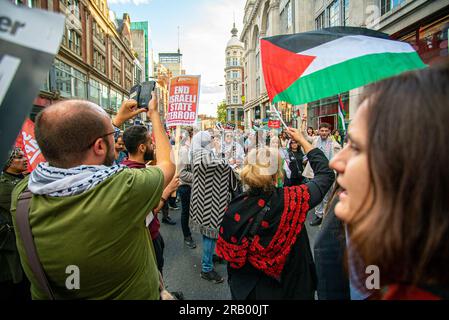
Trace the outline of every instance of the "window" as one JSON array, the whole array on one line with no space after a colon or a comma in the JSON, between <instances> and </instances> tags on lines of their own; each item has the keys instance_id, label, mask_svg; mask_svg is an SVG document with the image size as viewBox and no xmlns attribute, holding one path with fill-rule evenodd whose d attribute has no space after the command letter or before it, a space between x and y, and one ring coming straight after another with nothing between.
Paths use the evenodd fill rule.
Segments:
<instances>
[{"instance_id":1,"label":"window","mask_svg":"<svg viewBox=\"0 0 449 320\"><path fill-rule=\"evenodd\" d=\"M233 83L233 89L234 91L238 91L238 83Z\"/></svg>"},{"instance_id":2,"label":"window","mask_svg":"<svg viewBox=\"0 0 449 320\"><path fill-rule=\"evenodd\" d=\"M14 0L13 3L17 5L25 5L31 8L35 7L39 7L37 5L37 0Z\"/></svg>"},{"instance_id":3,"label":"window","mask_svg":"<svg viewBox=\"0 0 449 320\"><path fill-rule=\"evenodd\" d=\"M102 84L100 84L101 92L101 106L104 108L108 108L110 107L109 100L109 90L107 86Z\"/></svg>"},{"instance_id":4,"label":"window","mask_svg":"<svg viewBox=\"0 0 449 320\"><path fill-rule=\"evenodd\" d=\"M232 58L232 66L240 66L239 59L237 58Z\"/></svg>"},{"instance_id":5,"label":"window","mask_svg":"<svg viewBox=\"0 0 449 320\"><path fill-rule=\"evenodd\" d=\"M229 67L231 66L231 61L230 63L231 59L232 58L227 57L226 60L226 66Z\"/></svg>"},{"instance_id":6,"label":"window","mask_svg":"<svg viewBox=\"0 0 449 320\"><path fill-rule=\"evenodd\" d=\"M229 71L228 70L226 74L228 79L232 78L231 77L231 72Z\"/></svg>"},{"instance_id":7,"label":"window","mask_svg":"<svg viewBox=\"0 0 449 320\"><path fill-rule=\"evenodd\" d=\"M293 20L292 4L289 0L285 5L280 15L280 19L281 33L287 33L292 32Z\"/></svg>"},{"instance_id":8,"label":"window","mask_svg":"<svg viewBox=\"0 0 449 320\"><path fill-rule=\"evenodd\" d=\"M95 49L94 48L93 65L95 68L103 73L105 73L106 69L105 68L106 60L105 55L104 55L99 51Z\"/></svg>"},{"instance_id":9,"label":"window","mask_svg":"<svg viewBox=\"0 0 449 320\"><path fill-rule=\"evenodd\" d=\"M343 16L344 14L343 20L343 24L344 26L348 26L349 24L349 0L342 0L343 4Z\"/></svg>"},{"instance_id":10,"label":"window","mask_svg":"<svg viewBox=\"0 0 449 320\"><path fill-rule=\"evenodd\" d=\"M113 81L114 81L119 84L121 84L121 71L117 68L114 66L113 69Z\"/></svg>"},{"instance_id":11,"label":"window","mask_svg":"<svg viewBox=\"0 0 449 320\"><path fill-rule=\"evenodd\" d=\"M256 72L258 72L260 68L260 52L257 52L255 58L256 62L255 60L256 64Z\"/></svg>"},{"instance_id":12,"label":"window","mask_svg":"<svg viewBox=\"0 0 449 320\"><path fill-rule=\"evenodd\" d=\"M106 44L105 32L102 29L94 19L93 24L93 31L95 38L97 38L101 43Z\"/></svg>"},{"instance_id":13,"label":"window","mask_svg":"<svg viewBox=\"0 0 449 320\"><path fill-rule=\"evenodd\" d=\"M120 60L121 56L121 52L118 46L114 43L113 42L111 46L112 48L112 54L116 59Z\"/></svg>"},{"instance_id":14,"label":"window","mask_svg":"<svg viewBox=\"0 0 449 320\"><path fill-rule=\"evenodd\" d=\"M319 30L325 28L325 11L324 11L316 18L315 22L316 26L316 30Z\"/></svg>"},{"instance_id":15,"label":"window","mask_svg":"<svg viewBox=\"0 0 449 320\"><path fill-rule=\"evenodd\" d=\"M328 8L328 14L329 24L328 22L329 27L332 27L341 25L340 22L340 0L335 0Z\"/></svg>"},{"instance_id":16,"label":"window","mask_svg":"<svg viewBox=\"0 0 449 320\"><path fill-rule=\"evenodd\" d=\"M59 60L55 59L54 65L55 69L56 83L56 87L60 92L61 96L68 98L76 98L87 99L87 82L86 77L83 73Z\"/></svg>"},{"instance_id":17,"label":"window","mask_svg":"<svg viewBox=\"0 0 449 320\"><path fill-rule=\"evenodd\" d=\"M381 15L383 15L387 13L400 5L406 1L404 0L381 0Z\"/></svg>"},{"instance_id":18,"label":"window","mask_svg":"<svg viewBox=\"0 0 449 320\"><path fill-rule=\"evenodd\" d=\"M232 78L235 79L240 77L240 72L238 71L232 71Z\"/></svg>"},{"instance_id":19,"label":"window","mask_svg":"<svg viewBox=\"0 0 449 320\"><path fill-rule=\"evenodd\" d=\"M110 92L110 105L111 109L115 110L113 111L117 110L117 97L118 93L115 90L111 89Z\"/></svg>"},{"instance_id":20,"label":"window","mask_svg":"<svg viewBox=\"0 0 449 320\"><path fill-rule=\"evenodd\" d=\"M89 100L99 105L100 105L101 91L100 83L97 81L93 79L90 79L89 82Z\"/></svg>"},{"instance_id":21,"label":"window","mask_svg":"<svg viewBox=\"0 0 449 320\"><path fill-rule=\"evenodd\" d=\"M238 104L239 103L238 98L238 96L233 96L233 104Z\"/></svg>"},{"instance_id":22,"label":"window","mask_svg":"<svg viewBox=\"0 0 449 320\"><path fill-rule=\"evenodd\" d=\"M125 88L126 90L130 90L132 86L132 82L131 78L127 77L125 79Z\"/></svg>"},{"instance_id":23,"label":"window","mask_svg":"<svg viewBox=\"0 0 449 320\"><path fill-rule=\"evenodd\" d=\"M80 56L81 56L81 36L79 34L74 31L73 30L74 36L74 47L71 49Z\"/></svg>"},{"instance_id":24,"label":"window","mask_svg":"<svg viewBox=\"0 0 449 320\"><path fill-rule=\"evenodd\" d=\"M260 96L260 77L257 77L256 80L256 98Z\"/></svg>"}]
</instances>

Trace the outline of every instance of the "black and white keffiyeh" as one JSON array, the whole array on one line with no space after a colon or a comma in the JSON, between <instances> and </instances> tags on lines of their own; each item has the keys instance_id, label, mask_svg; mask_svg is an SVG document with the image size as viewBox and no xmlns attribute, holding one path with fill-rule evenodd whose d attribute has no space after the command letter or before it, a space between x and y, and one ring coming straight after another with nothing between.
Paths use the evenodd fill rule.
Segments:
<instances>
[{"instance_id":1,"label":"black and white keffiyeh","mask_svg":"<svg viewBox=\"0 0 449 320\"><path fill-rule=\"evenodd\" d=\"M66 169L53 167L47 163L40 163L34 171L30 175L28 186L29 190L34 194L41 195L46 195L54 197L61 197L77 195L91 189L108 178L123 170L126 166L116 165L110 167L102 165L82 165L77 167Z\"/></svg>"}]
</instances>

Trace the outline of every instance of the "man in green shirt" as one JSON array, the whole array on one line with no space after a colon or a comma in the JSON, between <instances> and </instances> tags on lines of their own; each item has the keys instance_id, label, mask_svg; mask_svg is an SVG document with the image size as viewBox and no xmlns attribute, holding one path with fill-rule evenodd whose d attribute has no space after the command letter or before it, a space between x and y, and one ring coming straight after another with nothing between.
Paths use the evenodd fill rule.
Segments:
<instances>
[{"instance_id":1,"label":"man in green shirt","mask_svg":"<svg viewBox=\"0 0 449 320\"><path fill-rule=\"evenodd\" d=\"M33 193L29 218L38 255L56 299L159 299L159 275L150 236L145 224L145 217L158 205L162 191L172 178L176 168L170 159L170 145L163 128L157 108L155 95L148 105L148 117L152 122L157 151L156 155L158 166L140 170L134 170L114 165L114 126L118 127L146 109L137 109L136 100L125 101L112 122L106 113L98 106L90 102L76 100L60 102L43 110L36 119L36 139L48 163L42 163L21 183L14 190L11 211L16 225L17 198L27 187ZM31 291L33 299L49 299L31 271L20 235L16 229L18 249L25 272L32 284Z\"/></svg>"}]
</instances>

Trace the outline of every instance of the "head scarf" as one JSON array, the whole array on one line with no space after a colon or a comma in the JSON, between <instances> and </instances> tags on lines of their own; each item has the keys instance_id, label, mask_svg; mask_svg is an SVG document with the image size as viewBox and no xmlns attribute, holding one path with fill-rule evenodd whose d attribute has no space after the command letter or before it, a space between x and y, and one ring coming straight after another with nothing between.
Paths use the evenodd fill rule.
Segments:
<instances>
[{"instance_id":1,"label":"head scarf","mask_svg":"<svg viewBox=\"0 0 449 320\"><path fill-rule=\"evenodd\" d=\"M6 170L11 164L14 159L18 157L20 153L24 153L23 152L19 147L14 147L10 154L9 158L8 159L3 168L3 170Z\"/></svg>"},{"instance_id":2,"label":"head scarf","mask_svg":"<svg viewBox=\"0 0 449 320\"><path fill-rule=\"evenodd\" d=\"M193 136L192 141L192 150L193 152L202 151L211 151L211 146L212 138L209 132L207 131L200 131Z\"/></svg>"}]
</instances>

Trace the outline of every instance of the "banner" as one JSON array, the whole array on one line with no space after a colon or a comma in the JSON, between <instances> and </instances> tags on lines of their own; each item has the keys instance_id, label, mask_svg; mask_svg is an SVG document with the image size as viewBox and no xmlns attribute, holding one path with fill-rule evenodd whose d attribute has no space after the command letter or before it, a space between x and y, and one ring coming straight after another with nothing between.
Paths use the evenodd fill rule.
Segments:
<instances>
[{"instance_id":1,"label":"banner","mask_svg":"<svg viewBox=\"0 0 449 320\"><path fill-rule=\"evenodd\" d=\"M280 120L269 120L268 123L268 127L271 128L279 129L280 127Z\"/></svg>"},{"instance_id":2,"label":"banner","mask_svg":"<svg viewBox=\"0 0 449 320\"><path fill-rule=\"evenodd\" d=\"M0 164L5 162L23 123L33 106L33 101L37 95L51 66L55 55L58 51L64 28L64 15L37 9L32 9L22 6L17 6L8 1L0 1L0 114Z\"/></svg>"},{"instance_id":3,"label":"banner","mask_svg":"<svg viewBox=\"0 0 449 320\"><path fill-rule=\"evenodd\" d=\"M39 163L46 161L42 154L40 149L35 138L34 127L35 129L34 123L29 119L27 119L24 124L20 133L16 141L16 146L22 149L27 157L28 163L28 171L31 172L36 168Z\"/></svg>"},{"instance_id":4,"label":"banner","mask_svg":"<svg viewBox=\"0 0 449 320\"><path fill-rule=\"evenodd\" d=\"M169 96L169 100L166 117L166 122L168 127L181 126L195 126L197 118L199 100L200 76L192 76L185 75L181 76L175 77L170 80Z\"/></svg>"}]
</instances>

